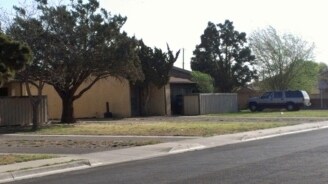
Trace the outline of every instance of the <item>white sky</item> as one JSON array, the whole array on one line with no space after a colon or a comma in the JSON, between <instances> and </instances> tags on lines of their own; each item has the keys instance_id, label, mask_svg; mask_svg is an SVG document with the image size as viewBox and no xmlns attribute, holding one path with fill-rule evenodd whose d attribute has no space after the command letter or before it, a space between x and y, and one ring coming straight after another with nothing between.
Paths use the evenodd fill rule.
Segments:
<instances>
[{"instance_id":1,"label":"white sky","mask_svg":"<svg viewBox=\"0 0 328 184\"><path fill-rule=\"evenodd\" d=\"M209 21L217 24L222 23L227 19L234 22L235 29L240 32L246 32L248 36L252 31L265 28L270 25L282 32L288 32L301 37L308 42L314 42L316 46L315 54L317 62L324 62L328 64L328 25L326 17L328 17L327 5L328 1L324 0L100 0L100 6L115 14L119 14L129 17L123 29L131 36L135 35L139 39L143 39L147 45L153 47L155 46L166 50L166 43L169 44L172 50L185 49L185 68L190 70L190 59L195 46L200 43L200 38ZM9 8L18 0L1 0L0 6ZM182 67L182 51L175 66Z\"/></svg>"}]
</instances>

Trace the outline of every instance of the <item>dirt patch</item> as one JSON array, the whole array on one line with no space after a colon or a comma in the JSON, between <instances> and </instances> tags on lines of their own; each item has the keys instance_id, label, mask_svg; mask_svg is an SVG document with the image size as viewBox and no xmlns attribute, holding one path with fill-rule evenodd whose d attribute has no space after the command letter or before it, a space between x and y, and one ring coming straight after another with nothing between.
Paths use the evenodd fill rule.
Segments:
<instances>
[{"instance_id":1,"label":"dirt patch","mask_svg":"<svg viewBox=\"0 0 328 184\"><path fill-rule=\"evenodd\" d=\"M187 138L176 138L154 137L122 137L98 136L94 137L86 136L42 136L38 135L34 136L26 136L22 135L18 136L12 135L0 135L0 149L2 153L42 153L49 154L47 153L60 154L79 154L113 150L137 146L153 144L172 141L182 140Z\"/></svg>"},{"instance_id":2,"label":"dirt patch","mask_svg":"<svg viewBox=\"0 0 328 184\"><path fill-rule=\"evenodd\" d=\"M104 140L105 141L100 141L82 140L84 141L76 140L8 140L6 141L0 141L1 144L7 147L18 148L28 147L35 148L42 148L51 147L77 149L101 149L106 148L104 149L121 148L134 146L138 146L161 143L159 142L161 141L153 140L146 141L148 140L140 141L131 141L133 140L125 141L110 141Z\"/></svg>"}]
</instances>

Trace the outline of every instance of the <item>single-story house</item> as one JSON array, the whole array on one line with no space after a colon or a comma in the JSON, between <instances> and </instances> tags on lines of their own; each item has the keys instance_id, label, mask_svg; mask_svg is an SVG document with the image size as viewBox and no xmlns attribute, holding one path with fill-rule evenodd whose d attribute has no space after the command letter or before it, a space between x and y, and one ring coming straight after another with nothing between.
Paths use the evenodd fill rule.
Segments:
<instances>
[{"instance_id":1,"label":"single-story house","mask_svg":"<svg viewBox=\"0 0 328 184\"><path fill-rule=\"evenodd\" d=\"M99 81L79 99L75 100L74 105L74 114L76 118L102 118L107 109L106 104L108 102L109 110L113 115L115 117L126 117L139 116L141 113L140 91L137 87L131 84L126 80L109 77ZM172 109L175 110L176 106L176 101L175 103L176 96L190 93L194 90L195 83L191 81L191 73L192 72L175 67L173 67L170 73L170 82L166 85L159 89L152 85L149 101L148 115L172 115ZM60 98L52 86L46 85L43 89L43 95L47 96L48 108L48 113L49 119L60 119L62 110L62 103ZM25 86L21 82L13 81L0 88L0 96L27 96L27 92ZM36 89L32 89L32 93L36 96ZM86 83L82 85L88 85Z\"/></svg>"},{"instance_id":2,"label":"single-story house","mask_svg":"<svg viewBox=\"0 0 328 184\"><path fill-rule=\"evenodd\" d=\"M190 71L175 67L173 67L169 74L170 76L170 82L169 80L170 85L170 89L171 109L172 115L179 115L183 114L183 96L185 95L194 93L196 90L196 83L191 80L191 73Z\"/></svg>"}]
</instances>

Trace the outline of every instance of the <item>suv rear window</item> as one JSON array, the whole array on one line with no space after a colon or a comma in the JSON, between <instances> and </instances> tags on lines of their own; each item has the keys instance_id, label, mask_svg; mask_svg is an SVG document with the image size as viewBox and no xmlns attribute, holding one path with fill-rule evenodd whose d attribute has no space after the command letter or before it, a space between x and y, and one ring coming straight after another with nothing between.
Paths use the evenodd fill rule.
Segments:
<instances>
[{"instance_id":1,"label":"suv rear window","mask_svg":"<svg viewBox=\"0 0 328 184\"><path fill-rule=\"evenodd\" d=\"M285 95L286 95L287 98L299 98L303 97L302 93L299 91L286 91Z\"/></svg>"}]
</instances>

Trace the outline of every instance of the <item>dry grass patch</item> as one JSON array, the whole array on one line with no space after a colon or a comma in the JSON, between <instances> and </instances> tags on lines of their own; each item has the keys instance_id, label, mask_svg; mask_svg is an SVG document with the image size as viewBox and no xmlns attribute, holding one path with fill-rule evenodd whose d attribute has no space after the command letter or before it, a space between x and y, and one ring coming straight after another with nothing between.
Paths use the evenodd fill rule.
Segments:
<instances>
[{"instance_id":1,"label":"dry grass patch","mask_svg":"<svg viewBox=\"0 0 328 184\"><path fill-rule=\"evenodd\" d=\"M232 113L214 114L210 116L226 117L241 118L254 118L258 117L269 118L328 118L328 110L309 110L291 111L287 111L284 109L280 110L269 110L261 112L251 112L248 110L240 111L242 112Z\"/></svg>"},{"instance_id":2,"label":"dry grass patch","mask_svg":"<svg viewBox=\"0 0 328 184\"><path fill-rule=\"evenodd\" d=\"M48 159L52 158L56 158L57 157L52 155L38 154L6 154L4 155L0 155L0 165L5 165L17 163L30 161L37 160Z\"/></svg>"},{"instance_id":3,"label":"dry grass patch","mask_svg":"<svg viewBox=\"0 0 328 184\"><path fill-rule=\"evenodd\" d=\"M291 125L291 123L277 122L267 122L263 123L259 122L254 123L250 122L245 123L241 122L226 123L200 122L190 122L188 123L178 122L136 123L106 123L102 122L100 123L79 123L71 125L54 125L44 128L37 132L39 134L62 135L125 135L148 136L208 136L224 134L241 132L262 129Z\"/></svg>"},{"instance_id":4,"label":"dry grass patch","mask_svg":"<svg viewBox=\"0 0 328 184\"><path fill-rule=\"evenodd\" d=\"M95 141L89 140L7 140L5 141L0 142L0 144L2 144L8 147L21 148L27 147L32 148L44 148L48 147L57 148L64 148L85 149L89 149L110 148L121 148L126 147L141 146L161 143L160 141L156 140L123 140L119 141L107 140L99 140Z\"/></svg>"}]
</instances>

